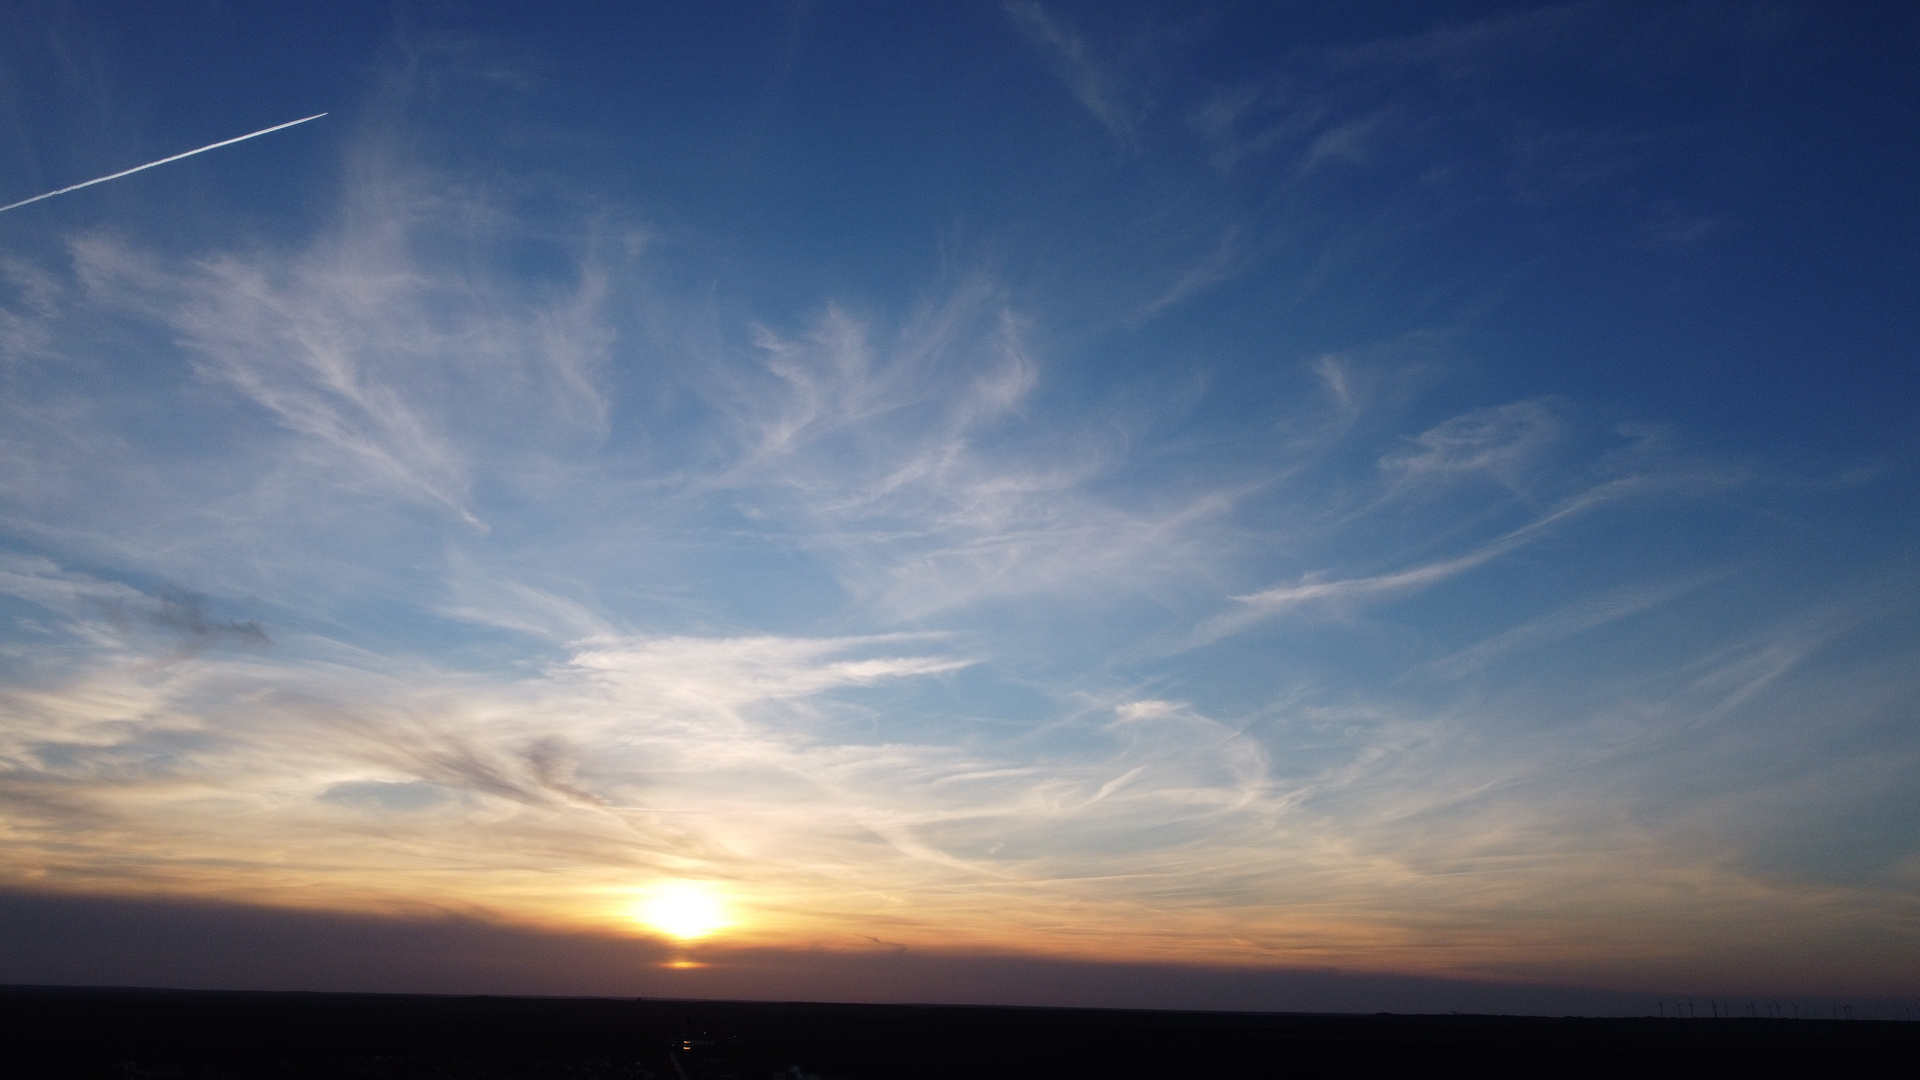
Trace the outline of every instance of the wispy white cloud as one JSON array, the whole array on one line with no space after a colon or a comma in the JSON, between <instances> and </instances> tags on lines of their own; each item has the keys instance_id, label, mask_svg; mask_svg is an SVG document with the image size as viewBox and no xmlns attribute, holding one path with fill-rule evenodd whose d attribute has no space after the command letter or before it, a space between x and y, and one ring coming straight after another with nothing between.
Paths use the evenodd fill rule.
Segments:
<instances>
[{"instance_id":1,"label":"wispy white cloud","mask_svg":"<svg viewBox=\"0 0 1920 1080\"><path fill-rule=\"evenodd\" d=\"M1855 612L1834 611L1799 619L1717 649L1689 665L1695 673L1686 688L1711 700L1705 716L1718 716L1728 714L1790 673L1833 639L1857 625L1862 616Z\"/></svg>"},{"instance_id":2,"label":"wispy white cloud","mask_svg":"<svg viewBox=\"0 0 1920 1080\"><path fill-rule=\"evenodd\" d=\"M1142 316L1150 317L1181 302L1187 298L1233 277L1247 256L1243 244L1239 243L1239 229L1230 226L1224 231L1220 241L1213 251L1182 271L1170 287L1142 309Z\"/></svg>"},{"instance_id":3,"label":"wispy white cloud","mask_svg":"<svg viewBox=\"0 0 1920 1080\"><path fill-rule=\"evenodd\" d=\"M1224 176L1243 175L1264 164L1289 172L1291 192L1336 191L1358 172L1426 188L1428 196L1450 184L1490 182L1537 211L1579 203L1604 203L1643 223L1632 230L1645 246L1692 243L1713 233L1720 218L1711 207L1695 207L1678 214L1671 205L1646 199L1631 178L1683 138L1677 132L1627 124L1592 125L1543 110L1513 74L1578 56L1596 87L1626 71L1657 69L1665 62L1641 44L1647 40L1715 40L1721 15L1706 11L1646 13L1598 3L1570 3L1439 24L1411 33L1287 50L1268 72L1223 86L1207 81L1192 90L1183 112L1207 164ZM1414 220L1401 219L1396 227L1420 228Z\"/></svg>"},{"instance_id":4,"label":"wispy white cloud","mask_svg":"<svg viewBox=\"0 0 1920 1080\"><path fill-rule=\"evenodd\" d=\"M1392 122L1399 112L1396 107L1381 108L1359 118L1345 121L1321 130L1306 147L1297 166L1299 172L1304 173L1342 163L1366 165L1374 155L1371 145L1377 138L1377 133Z\"/></svg>"},{"instance_id":5,"label":"wispy white cloud","mask_svg":"<svg viewBox=\"0 0 1920 1080\"><path fill-rule=\"evenodd\" d=\"M849 594L894 618L920 618L993 599L1112 587L1146 588L1170 575L1183 576L1232 500L1228 490L1202 490L1145 511L1092 495L1090 487L1124 467L1123 446L1105 424L1080 430L1031 422L1021 413L1041 374L1018 318L985 280L976 280L884 336L869 323L830 307L805 334L780 334L762 327L756 340L772 380L742 378L723 384L742 452L724 472L706 483L733 493L762 520L781 522L796 540L828 559Z\"/></svg>"},{"instance_id":6,"label":"wispy white cloud","mask_svg":"<svg viewBox=\"0 0 1920 1080\"><path fill-rule=\"evenodd\" d=\"M1442 678L1458 678L1470 675L1516 654L1562 641L1653 609L1727 576L1731 571L1719 570L1678 580L1612 590L1600 596L1577 602L1489 637L1465 649L1418 666L1416 673Z\"/></svg>"},{"instance_id":7,"label":"wispy white cloud","mask_svg":"<svg viewBox=\"0 0 1920 1080\"><path fill-rule=\"evenodd\" d=\"M1098 56L1092 44L1066 21L1033 0L1008 0L1002 5L1022 33L1047 56L1059 77L1080 102L1102 123L1119 143L1132 149L1137 146L1136 128L1139 108L1128 100L1128 90L1115 68Z\"/></svg>"},{"instance_id":8,"label":"wispy white cloud","mask_svg":"<svg viewBox=\"0 0 1920 1080\"><path fill-rule=\"evenodd\" d=\"M1216 89L1188 112L1187 126L1209 146L1208 164L1221 173L1229 173L1246 160L1261 158L1279 145L1296 141L1312 131L1325 114L1326 102L1294 101L1286 91L1270 91L1251 84L1228 89Z\"/></svg>"},{"instance_id":9,"label":"wispy white cloud","mask_svg":"<svg viewBox=\"0 0 1920 1080\"><path fill-rule=\"evenodd\" d=\"M560 438L592 442L605 431L607 405L594 380L612 333L596 312L607 290L604 274L588 266L577 290L552 302L528 301L481 282L453 278L410 251L402 223L390 220L377 236L360 235L295 258L220 256L186 269L160 269L149 257L100 236L81 238L73 247L75 271L95 306L164 319L189 350L199 374L237 390L298 438L298 458L326 482L352 489L376 490L442 507L472 526L484 527L472 508L473 449L499 432L488 424L517 421L522 438L535 435L524 422L537 414L543 430L534 445Z\"/></svg>"},{"instance_id":10,"label":"wispy white cloud","mask_svg":"<svg viewBox=\"0 0 1920 1080\"><path fill-rule=\"evenodd\" d=\"M1662 496L1691 495L1722 489L1740 480L1737 471L1668 457L1650 445L1651 436L1638 439L1630 448L1608 454L1602 463L1617 474L1560 499L1542 515L1459 554L1387 573L1350 577L1310 574L1293 583L1231 598L1238 607L1204 621L1193 633L1189 644L1205 644L1291 612L1311 609L1343 618L1367 605L1391 601L1426 590L1507 555L1598 509L1630 501ZM1534 460L1539 449L1551 442L1558 425L1536 403L1526 402L1493 410L1478 410L1446 422L1417 438L1421 451L1382 459L1382 469L1392 477L1388 498L1414 486L1447 482L1465 473L1486 472L1517 488L1521 468Z\"/></svg>"},{"instance_id":11,"label":"wispy white cloud","mask_svg":"<svg viewBox=\"0 0 1920 1080\"><path fill-rule=\"evenodd\" d=\"M511 630L560 643L615 635L616 629L609 615L588 600L572 597L552 588L542 588L500 572L491 567L474 565L463 554L449 557L446 597L438 609L446 615L464 621ZM591 594L591 589L577 583L572 592Z\"/></svg>"},{"instance_id":12,"label":"wispy white cloud","mask_svg":"<svg viewBox=\"0 0 1920 1080\"><path fill-rule=\"evenodd\" d=\"M1378 38L1329 50L1335 65L1351 71L1398 72L1409 68L1430 70L1453 82L1472 78L1488 64L1513 53L1544 51L1571 35L1594 33L1613 23L1614 13L1601 4L1571 2L1451 24L1439 25L1415 34Z\"/></svg>"},{"instance_id":13,"label":"wispy white cloud","mask_svg":"<svg viewBox=\"0 0 1920 1080\"><path fill-rule=\"evenodd\" d=\"M1404 490L1445 483L1472 474L1486 474L1516 492L1524 491L1527 473L1538 465L1542 454L1560 438L1561 424L1547 401L1531 400L1477 410L1452 418L1410 440L1418 448L1385 455L1379 465L1395 489Z\"/></svg>"}]
</instances>

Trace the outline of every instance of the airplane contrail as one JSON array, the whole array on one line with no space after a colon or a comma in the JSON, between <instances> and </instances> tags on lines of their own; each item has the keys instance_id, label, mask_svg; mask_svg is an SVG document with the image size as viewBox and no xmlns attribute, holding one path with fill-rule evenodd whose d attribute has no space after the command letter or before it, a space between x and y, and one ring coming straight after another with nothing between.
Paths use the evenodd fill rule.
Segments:
<instances>
[{"instance_id":1,"label":"airplane contrail","mask_svg":"<svg viewBox=\"0 0 1920 1080\"><path fill-rule=\"evenodd\" d=\"M0 208L1 213L35 202L122 177L138 172L303 123L328 115L323 113L280 124L245 135L229 139L105 176L29 198Z\"/></svg>"}]
</instances>

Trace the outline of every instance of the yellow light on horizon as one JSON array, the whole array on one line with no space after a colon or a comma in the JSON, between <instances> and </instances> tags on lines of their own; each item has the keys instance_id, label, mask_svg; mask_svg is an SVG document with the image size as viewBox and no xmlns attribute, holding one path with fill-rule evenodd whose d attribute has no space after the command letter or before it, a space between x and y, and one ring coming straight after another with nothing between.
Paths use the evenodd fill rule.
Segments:
<instances>
[{"instance_id":1,"label":"yellow light on horizon","mask_svg":"<svg viewBox=\"0 0 1920 1080\"><path fill-rule=\"evenodd\" d=\"M703 938L731 924L724 903L710 885L694 882L678 882L654 887L648 896L635 906L632 913L637 920L662 933L685 941Z\"/></svg>"}]
</instances>

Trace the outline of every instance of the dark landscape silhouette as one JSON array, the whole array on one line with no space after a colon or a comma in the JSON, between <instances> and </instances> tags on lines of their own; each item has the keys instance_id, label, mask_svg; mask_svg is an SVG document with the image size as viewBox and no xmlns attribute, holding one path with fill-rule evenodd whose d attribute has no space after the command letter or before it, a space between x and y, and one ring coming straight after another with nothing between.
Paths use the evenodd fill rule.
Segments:
<instances>
[{"instance_id":1,"label":"dark landscape silhouette","mask_svg":"<svg viewBox=\"0 0 1920 1080\"><path fill-rule=\"evenodd\" d=\"M14 987L0 990L8 1075L136 1080L226 1080L230 1078L572 1078L578 1080L859 1080L984 1077L1240 1077L1417 1074L1525 1075L1904 1075L1920 1051L1920 1026L1906 1021L1776 1019L1723 1010L1721 1019L1532 1017L1475 1015L1283 1014L583 998L277 993Z\"/></svg>"}]
</instances>

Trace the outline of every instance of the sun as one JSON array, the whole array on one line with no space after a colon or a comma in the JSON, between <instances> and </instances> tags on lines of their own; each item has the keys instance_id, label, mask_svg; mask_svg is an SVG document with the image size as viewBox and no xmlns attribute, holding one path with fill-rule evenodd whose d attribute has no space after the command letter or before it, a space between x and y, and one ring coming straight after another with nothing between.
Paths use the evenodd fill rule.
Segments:
<instances>
[{"instance_id":1,"label":"sun","mask_svg":"<svg viewBox=\"0 0 1920 1080\"><path fill-rule=\"evenodd\" d=\"M632 910L633 916L639 921L664 934L684 940L692 940L706 937L730 924L725 904L711 885L695 882L675 882L654 887Z\"/></svg>"}]
</instances>

